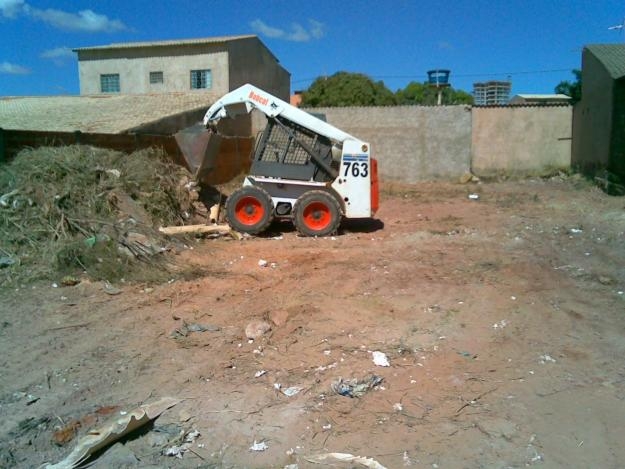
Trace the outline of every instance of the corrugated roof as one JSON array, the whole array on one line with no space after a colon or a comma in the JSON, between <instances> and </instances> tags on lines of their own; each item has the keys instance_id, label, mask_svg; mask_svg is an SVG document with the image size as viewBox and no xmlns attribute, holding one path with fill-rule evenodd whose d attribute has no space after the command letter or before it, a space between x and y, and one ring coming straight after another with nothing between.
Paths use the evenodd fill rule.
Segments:
<instances>
[{"instance_id":1,"label":"corrugated roof","mask_svg":"<svg viewBox=\"0 0 625 469\"><path fill-rule=\"evenodd\" d=\"M516 97L517 96L526 99L546 99L544 100L552 99L556 99L569 100L572 98L571 97L564 94L518 94L514 96Z\"/></svg>"},{"instance_id":2,"label":"corrugated roof","mask_svg":"<svg viewBox=\"0 0 625 469\"><path fill-rule=\"evenodd\" d=\"M209 92L187 92L185 93L173 93L134 95L57 96L53 97L8 97L0 98L0 128L11 129L52 131L73 131L111 133L120 133L182 112L208 108L219 97Z\"/></svg>"},{"instance_id":3,"label":"corrugated roof","mask_svg":"<svg viewBox=\"0 0 625 469\"><path fill-rule=\"evenodd\" d=\"M82 47L73 49L74 52L83 51L109 49L121 49L145 47L155 47L174 46L189 45L210 44L223 43L231 41L258 37L255 35L236 35L232 36L223 36L191 39L173 40L157 41L139 42L115 43L107 45L88 47Z\"/></svg>"},{"instance_id":4,"label":"corrugated roof","mask_svg":"<svg viewBox=\"0 0 625 469\"><path fill-rule=\"evenodd\" d=\"M594 44L585 46L585 48L590 52L603 64L610 75L614 79L625 77L625 44Z\"/></svg>"}]
</instances>

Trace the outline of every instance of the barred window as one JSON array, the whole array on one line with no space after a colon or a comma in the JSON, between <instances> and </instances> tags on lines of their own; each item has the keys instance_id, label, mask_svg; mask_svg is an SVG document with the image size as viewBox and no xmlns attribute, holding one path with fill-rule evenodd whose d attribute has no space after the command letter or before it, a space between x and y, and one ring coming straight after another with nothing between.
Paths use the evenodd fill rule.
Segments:
<instances>
[{"instance_id":1,"label":"barred window","mask_svg":"<svg viewBox=\"0 0 625 469\"><path fill-rule=\"evenodd\" d=\"M190 74L191 84L191 89L210 89L212 86L212 75L211 70L191 70Z\"/></svg>"},{"instance_id":2,"label":"barred window","mask_svg":"<svg viewBox=\"0 0 625 469\"><path fill-rule=\"evenodd\" d=\"M120 93L120 78L119 74L100 74L101 93Z\"/></svg>"},{"instance_id":3,"label":"barred window","mask_svg":"<svg viewBox=\"0 0 625 469\"><path fill-rule=\"evenodd\" d=\"M150 84L161 84L164 82L164 78L163 73L162 71L155 71L149 73L149 80Z\"/></svg>"}]
</instances>

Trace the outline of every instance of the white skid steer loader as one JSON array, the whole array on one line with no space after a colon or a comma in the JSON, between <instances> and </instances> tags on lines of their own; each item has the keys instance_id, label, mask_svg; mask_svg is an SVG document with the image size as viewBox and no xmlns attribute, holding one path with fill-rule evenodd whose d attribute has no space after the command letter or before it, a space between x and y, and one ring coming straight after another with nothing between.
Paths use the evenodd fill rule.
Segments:
<instances>
[{"instance_id":1,"label":"white skid steer loader","mask_svg":"<svg viewBox=\"0 0 625 469\"><path fill-rule=\"evenodd\" d=\"M250 170L242 186L228 197L225 207L227 221L234 230L255 235L265 230L274 218L291 219L298 231L304 236L326 236L336 232L343 218L371 218L378 208L377 161L371 157L370 145L250 84L246 84L224 96L208 109L203 120L205 132L216 132L216 126L220 119L236 117L256 109L267 116L267 125L257 139Z\"/></svg>"}]
</instances>

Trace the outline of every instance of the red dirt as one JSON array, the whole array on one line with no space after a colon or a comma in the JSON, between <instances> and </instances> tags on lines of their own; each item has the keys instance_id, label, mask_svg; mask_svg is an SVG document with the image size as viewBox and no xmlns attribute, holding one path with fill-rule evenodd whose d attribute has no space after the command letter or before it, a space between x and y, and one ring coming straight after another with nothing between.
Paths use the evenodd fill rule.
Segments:
<instances>
[{"instance_id":1,"label":"red dirt","mask_svg":"<svg viewBox=\"0 0 625 469\"><path fill-rule=\"evenodd\" d=\"M165 395L185 399L157 419L152 429L124 443L138 461L127 467L280 467L297 463L299 468L316 467L307 457L333 451L370 457L389 468L404 467L621 467L625 457L625 366L625 199L609 197L577 178L472 185L424 184L413 186L385 186L376 222L344 224L336 238L299 238L289 225L273 225L271 235L241 240L201 240L177 257L176 263L201 265L211 273L197 280L154 286L121 284L122 294L108 296L99 284L84 281L74 287L52 288L48 285L26 285L14 292L2 291L0 337L0 467L33 467L62 459L73 445L55 446L53 432L108 405L127 409ZM202 433L181 460L160 455L167 442L151 440L160 428L197 429ZM374 373L384 381L359 399L336 395L330 385L337 379L365 378ZM245 337L245 328L253 319L272 322L272 330L251 344ZM169 336L185 322L217 327L175 338ZM371 351L384 351L392 366L374 366ZM301 386L300 393L288 398L274 387ZM115 467L104 452L93 467ZM249 451L254 441L268 444L264 452ZM89 430L80 426L78 438Z\"/></svg>"}]
</instances>

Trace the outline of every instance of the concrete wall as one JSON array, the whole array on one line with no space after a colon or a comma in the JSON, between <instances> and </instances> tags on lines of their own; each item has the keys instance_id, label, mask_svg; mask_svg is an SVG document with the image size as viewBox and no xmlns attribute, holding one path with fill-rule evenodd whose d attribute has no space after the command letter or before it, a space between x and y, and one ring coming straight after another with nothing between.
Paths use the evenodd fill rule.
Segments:
<instances>
[{"instance_id":1,"label":"concrete wall","mask_svg":"<svg viewBox=\"0 0 625 469\"><path fill-rule=\"evenodd\" d=\"M585 171L591 171L608 166L610 157L610 145L612 125L612 111L614 92L613 93L614 82L601 62L585 48L582 55L582 99L575 107L575 131L576 139L573 147L572 164Z\"/></svg>"},{"instance_id":2,"label":"concrete wall","mask_svg":"<svg viewBox=\"0 0 625 469\"><path fill-rule=\"evenodd\" d=\"M190 70L210 69L212 73L212 88L204 90L197 90L198 93L209 91L220 96L229 91L229 60L226 44L194 44L181 46L169 46L116 49L99 49L79 51L80 94L100 94L100 74L120 74L120 93L125 94L134 94L185 91L190 91ZM149 84L149 72L163 71L164 84Z\"/></svg>"},{"instance_id":3,"label":"concrete wall","mask_svg":"<svg viewBox=\"0 0 625 469\"><path fill-rule=\"evenodd\" d=\"M229 64L230 89L235 89L247 83L252 84L283 100L288 102L290 97L290 73L281 66L276 58L264 45L258 38L248 38L230 42L228 46L230 59Z\"/></svg>"},{"instance_id":4,"label":"concrete wall","mask_svg":"<svg viewBox=\"0 0 625 469\"><path fill-rule=\"evenodd\" d=\"M479 176L493 176L503 174L518 176L538 174L556 169L569 169L571 162L572 106L477 107L457 106L428 107L424 106L397 106L393 107L349 108L317 108L307 110L325 114L329 123L371 144L373 154L379 161L380 176L385 179L410 183L425 180L454 180L470 171Z\"/></svg>"},{"instance_id":5,"label":"concrete wall","mask_svg":"<svg viewBox=\"0 0 625 469\"><path fill-rule=\"evenodd\" d=\"M436 107L414 106L399 106L395 107L337 108L314 108L314 113L324 113L329 123L371 144L373 156L378 159L380 175L383 179L407 182L438 179L454 179L469 171L471 152L471 109L466 106L446 106Z\"/></svg>"},{"instance_id":6,"label":"concrete wall","mask_svg":"<svg viewBox=\"0 0 625 469\"><path fill-rule=\"evenodd\" d=\"M473 118L471 167L474 174L481 176L491 176L503 173L510 175L519 175L536 174L555 169L567 169L571 165L572 106L531 106L517 107L503 106L501 107L476 107L472 109Z\"/></svg>"}]
</instances>

